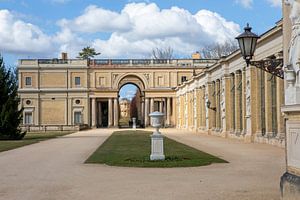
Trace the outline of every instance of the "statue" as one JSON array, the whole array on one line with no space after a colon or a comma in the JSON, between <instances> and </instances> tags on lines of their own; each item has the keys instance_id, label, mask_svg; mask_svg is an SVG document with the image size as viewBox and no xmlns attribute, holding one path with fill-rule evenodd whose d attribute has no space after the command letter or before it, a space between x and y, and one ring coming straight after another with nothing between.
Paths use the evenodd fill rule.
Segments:
<instances>
[{"instance_id":1,"label":"statue","mask_svg":"<svg viewBox=\"0 0 300 200\"><path fill-rule=\"evenodd\" d=\"M285 0L285 3L291 7L290 17L292 25L291 42L290 41L289 51L288 70L292 70L295 72L296 78L296 85L299 86L300 84L300 74L299 76L300 68L300 63L299 65L300 59L300 0Z\"/></svg>"}]
</instances>

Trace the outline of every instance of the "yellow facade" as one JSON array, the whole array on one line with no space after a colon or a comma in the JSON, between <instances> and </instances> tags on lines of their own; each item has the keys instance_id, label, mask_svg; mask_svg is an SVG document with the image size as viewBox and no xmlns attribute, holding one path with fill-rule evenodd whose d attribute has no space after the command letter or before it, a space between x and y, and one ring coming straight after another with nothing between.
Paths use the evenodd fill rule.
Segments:
<instances>
[{"instance_id":1,"label":"yellow facade","mask_svg":"<svg viewBox=\"0 0 300 200\"><path fill-rule=\"evenodd\" d=\"M258 142L284 146L284 120L280 108L283 101L283 80L259 69L253 66L247 67L245 62L238 51L221 59L207 70L200 73L192 79L177 87L177 98L186 97L187 102L179 101L178 110L181 116L184 110L181 104L183 103L187 104L185 115L185 119L181 117L176 128L182 128L190 130L195 130L204 133L240 139L246 142ZM282 54L282 22L278 22L277 26L264 34L258 42L255 59L259 60ZM195 93L193 101L190 97L191 93ZM191 105L198 107L193 110L190 109ZM195 127L194 121L197 122Z\"/></svg>"}]
</instances>

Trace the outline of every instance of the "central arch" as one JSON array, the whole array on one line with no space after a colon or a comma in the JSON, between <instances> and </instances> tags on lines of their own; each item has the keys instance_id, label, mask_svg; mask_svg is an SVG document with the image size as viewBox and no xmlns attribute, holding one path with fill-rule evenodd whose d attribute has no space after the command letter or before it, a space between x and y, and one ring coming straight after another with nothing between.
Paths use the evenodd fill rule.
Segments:
<instances>
[{"instance_id":1,"label":"central arch","mask_svg":"<svg viewBox=\"0 0 300 200\"><path fill-rule=\"evenodd\" d=\"M143 81L139 76L132 74L127 74L121 77L120 77L116 85L118 90L119 106L119 121L118 125L121 129L123 127L127 128L131 126L132 126L132 117L136 118L136 122L138 127L144 127L144 109L145 85ZM133 94L132 98L125 98L120 95L121 90L127 88L125 87L129 85L136 86L136 90L135 94ZM128 109L125 113L127 113L125 118L124 114L124 109Z\"/></svg>"}]
</instances>

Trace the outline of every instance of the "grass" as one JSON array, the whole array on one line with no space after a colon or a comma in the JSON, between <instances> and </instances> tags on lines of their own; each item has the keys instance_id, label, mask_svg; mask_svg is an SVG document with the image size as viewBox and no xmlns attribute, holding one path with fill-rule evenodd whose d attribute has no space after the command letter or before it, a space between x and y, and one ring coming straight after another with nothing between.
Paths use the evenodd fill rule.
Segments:
<instances>
[{"instance_id":1,"label":"grass","mask_svg":"<svg viewBox=\"0 0 300 200\"><path fill-rule=\"evenodd\" d=\"M73 132L69 132L65 131L67 132L45 132L27 133L23 139L21 140L0 140L0 152L9 150L17 148L39 142L45 140L54 138L68 134L72 133Z\"/></svg>"},{"instance_id":2,"label":"grass","mask_svg":"<svg viewBox=\"0 0 300 200\"><path fill-rule=\"evenodd\" d=\"M111 166L140 167L184 167L201 166L208 165L212 163L227 163L227 161L221 159L214 156L198 150L189 146L177 142L166 137L164 139L164 150L166 158L164 161L150 161L151 145L151 141L150 136L151 132L143 131L115 131L86 161L86 163L96 163L105 164Z\"/></svg>"}]
</instances>

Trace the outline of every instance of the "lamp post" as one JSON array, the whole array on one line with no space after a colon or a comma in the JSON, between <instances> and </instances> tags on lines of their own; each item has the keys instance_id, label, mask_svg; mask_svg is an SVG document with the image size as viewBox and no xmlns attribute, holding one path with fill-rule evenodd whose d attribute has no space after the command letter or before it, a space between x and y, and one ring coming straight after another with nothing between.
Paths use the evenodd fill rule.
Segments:
<instances>
[{"instance_id":1,"label":"lamp post","mask_svg":"<svg viewBox=\"0 0 300 200\"><path fill-rule=\"evenodd\" d=\"M277 58L269 58L265 60L255 61L251 61L255 51L256 50L257 42L260 37L257 35L251 32L252 28L247 24L248 25L244 28L244 32L235 38L238 40L238 41L241 53L247 64L247 66L252 65L274 75L283 79L284 78L283 65L283 59L281 58L275 59Z\"/></svg>"}]
</instances>

